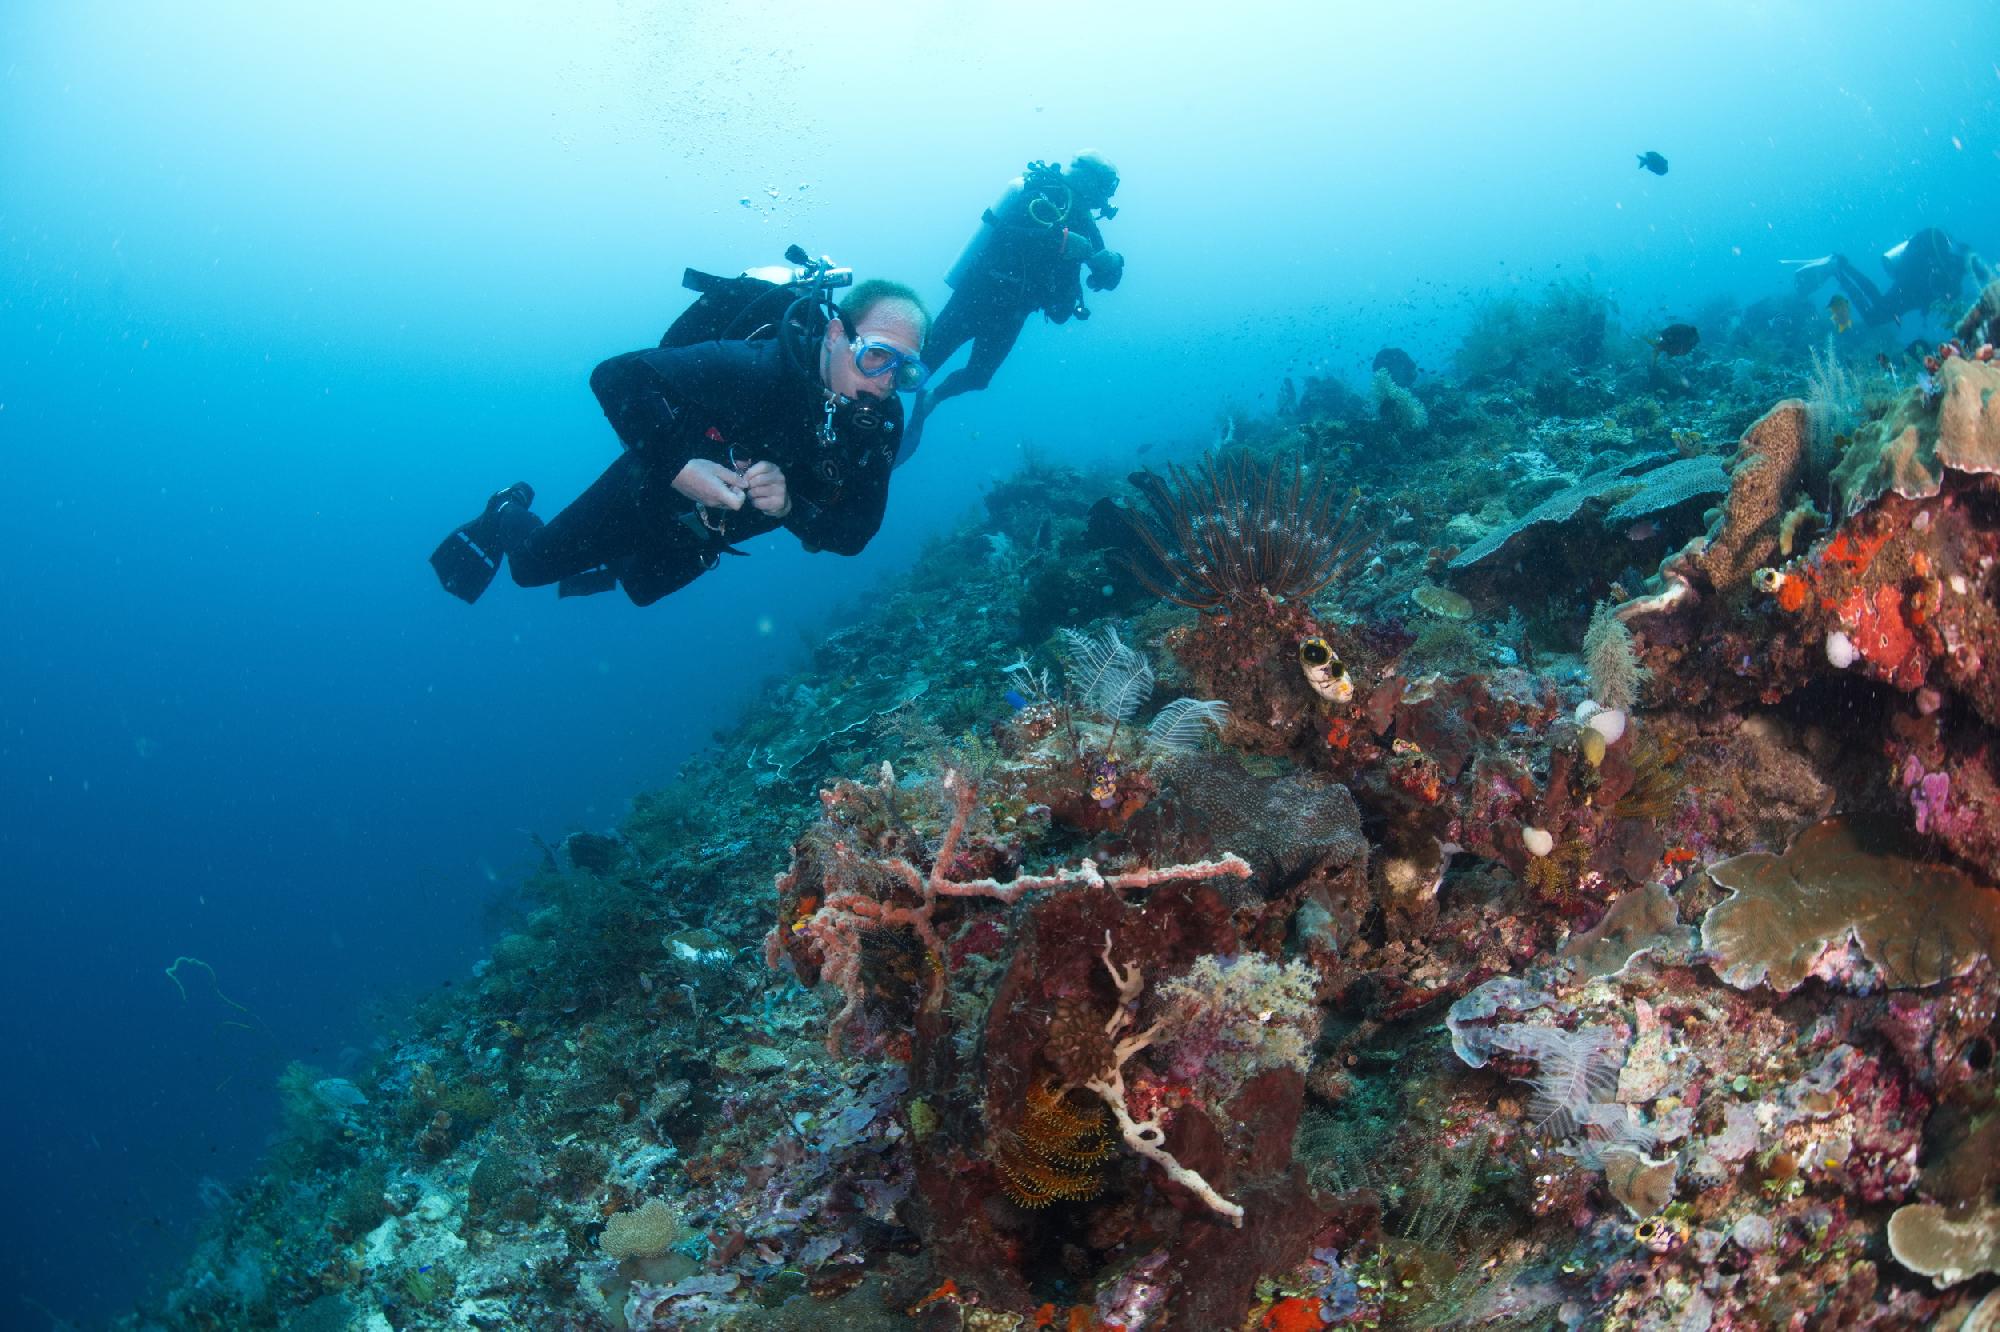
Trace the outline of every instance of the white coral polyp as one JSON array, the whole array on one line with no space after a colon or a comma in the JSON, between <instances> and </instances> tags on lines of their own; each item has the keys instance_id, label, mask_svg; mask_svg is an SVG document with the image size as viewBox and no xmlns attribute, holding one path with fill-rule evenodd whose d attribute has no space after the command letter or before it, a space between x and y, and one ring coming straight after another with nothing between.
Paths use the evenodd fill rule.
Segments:
<instances>
[{"instance_id":1,"label":"white coral polyp","mask_svg":"<svg viewBox=\"0 0 2000 1332\"><path fill-rule=\"evenodd\" d=\"M1600 709L1590 715L1585 724L1588 728L1597 732L1603 737L1607 745L1616 743L1625 732L1627 725L1627 715L1623 709Z\"/></svg>"}]
</instances>

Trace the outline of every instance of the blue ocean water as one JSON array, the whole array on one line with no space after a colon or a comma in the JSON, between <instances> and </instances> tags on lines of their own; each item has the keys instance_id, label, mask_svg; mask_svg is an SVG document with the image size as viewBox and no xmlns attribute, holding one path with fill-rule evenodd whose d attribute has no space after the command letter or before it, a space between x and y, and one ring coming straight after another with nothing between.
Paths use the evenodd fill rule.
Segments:
<instances>
[{"instance_id":1,"label":"blue ocean water","mask_svg":"<svg viewBox=\"0 0 2000 1332\"><path fill-rule=\"evenodd\" d=\"M279 1069L297 1057L337 1071L422 995L463 977L536 836L611 826L631 795L670 776L824 625L1025 457L1124 459L1140 441L1212 439L1231 413L1267 408L1283 375L1342 373L1355 382L1384 343L1443 369L1473 302L1561 277L1589 278L1639 327L1785 289L1784 258L1877 252L1926 224L2000 251L2000 16L1986 9L1903 15L1879 5L1784 3L1661 7L1254 5L1224 14L1110 4L1063 18L937 6L595 5L561 13L479 7L17 4L0 13L0 434L9 518L0 593L0 898L10 927L0 1017L10 1076L0 1115L0 1324L105 1317L179 1260L210 1199L257 1169ZM1088 326L1032 327L990 391L953 404L897 479L884 532L858 560L805 556L783 536L654 609L498 587L475 609L443 596L422 557L495 486L528 477L554 507L592 479L618 447L585 385L598 359L651 343L684 302L680 269L769 262L792 241L943 300L942 276L985 207L1023 163L1097 147L1124 177L1108 239L1130 266ZM1649 148L1672 160L1665 178L1634 169Z\"/></svg>"}]
</instances>

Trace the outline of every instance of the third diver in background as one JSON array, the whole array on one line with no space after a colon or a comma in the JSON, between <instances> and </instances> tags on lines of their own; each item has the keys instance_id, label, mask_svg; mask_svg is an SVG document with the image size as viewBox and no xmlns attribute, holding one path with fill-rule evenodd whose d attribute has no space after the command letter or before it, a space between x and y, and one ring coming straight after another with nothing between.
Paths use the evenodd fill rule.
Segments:
<instances>
[{"instance_id":1,"label":"third diver in background","mask_svg":"<svg viewBox=\"0 0 2000 1332\"><path fill-rule=\"evenodd\" d=\"M1801 294L1811 294L1829 275L1835 279L1864 323L1874 325L1893 323L1907 313L1921 313L1959 296L1968 273L1981 286L1993 280L1993 270L1968 246L1956 241L1939 228L1924 228L1883 254L1882 262L1891 282L1884 291L1840 253L1806 261L1785 261L1798 267L1795 276ZM1836 324L1841 323L1845 311L1835 310Z\"/></svg>"},{"instance_id":2,"label":"third diver in background","mask_svg":"<svg viewBox=\"0 0 2000 1332\"><path fill-rule=\"evenodd\" d=\"M1105 248L1097 220L1116 216L1110 201L1120 182L1115 168L1096 153L1085 152L1064 168L1033 162L990 210L945 280L954 291L933 325L924 347L924 362L934 371L970 341L969 361L918 398L902 443L899 464L916 451L927 415L946 399L986 387L1011 350L1030 315L1038 310L1056 324L1091 315L1083 300L1080 270L1088 266L1090 290L1107 291L1118 287L1124 267L1123 255Z\"/></svg>"}]
</instances>

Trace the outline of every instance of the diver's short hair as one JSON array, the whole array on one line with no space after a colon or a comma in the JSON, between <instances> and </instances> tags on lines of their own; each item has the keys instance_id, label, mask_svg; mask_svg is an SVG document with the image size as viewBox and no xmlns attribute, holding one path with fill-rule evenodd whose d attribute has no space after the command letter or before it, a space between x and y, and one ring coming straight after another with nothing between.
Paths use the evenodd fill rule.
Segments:
<instances>
[{"instance_id":1,"label":"diver's short hair","mask_svg":"<svg viewBox=\"0 0 2000 1332\"><path fill-rule=\"evenodd\" d=\"M868 279L855 285L840 305L850 331L878 306L886 302L904 303L915 312L919 328L919 343L927 339L932 323L931 315L919 294L907 284L884 279Z\"/></svg>"}]
</instances>

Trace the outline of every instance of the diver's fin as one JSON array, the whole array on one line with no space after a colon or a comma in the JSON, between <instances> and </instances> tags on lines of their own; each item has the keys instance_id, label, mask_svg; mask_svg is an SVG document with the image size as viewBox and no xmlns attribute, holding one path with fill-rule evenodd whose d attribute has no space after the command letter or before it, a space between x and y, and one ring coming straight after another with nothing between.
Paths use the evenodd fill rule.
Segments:
<instances>
[{"instance_id":1,"label":"diver's fin","mask_svg":"<svg viewBox=\"0 0 2000 1332\"><path fill-rule=\"evenodd\" d=\"M518 483L491 496L483 512L448 535L433 552L429 561L446 591L470 604L475 603L490 585L513 538L521 535L526 521L533 522L527 508L532 504L533 490L525 483Z\"/></svg>"},{"instance_id":2,"label":"diver's fin","mask_svg":"<svg viewBox=\"0 0 2000 1332\"><path fill-rule=\"evenodd\" d=\"M931 391L926 389L918 392L906 419L903 434L891 469L898 468L911 458L919 447L926 422L936 403Z\"/></svg>"},{"instance_id":3,"label":"diver's fin","mask_svg":"<svg viewBox=\"0 0 2000 1332\"><path fill-rule=\"evenodd\" d=\"M479 539L489 534L481 531L483 517L463 525L445 538L430 556L430 562L444 590L470 604L475 603L488 587L499 569L502 553L497 547Z\"/></svg>"},{"instance_id":4,"label":"diver's fin","mask_svg":"<svg viewBox=\"0 0 2000 1332\"><path fill-rule=\"evenodd\" d=\"M1793 277L1797 288L1802 294L1809 293L1832 272L1836 257L1831 254L1812 259L1780 259L1780 263L1794 269Z\"/></svg>"},{"instance_id":5,"label":"diver's fin","mask_svg":"<svg viewBox=\"0 0 2000 1332\"><path fill-rule=\"evenodd\" d=\"M617 571L606 565L562 578L558 583L558 596L563 597L596 595L613 589L618 583Z\"/></svg>"}]
</instances>

